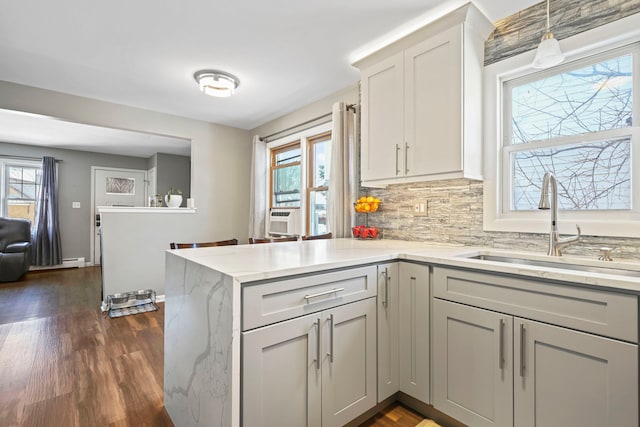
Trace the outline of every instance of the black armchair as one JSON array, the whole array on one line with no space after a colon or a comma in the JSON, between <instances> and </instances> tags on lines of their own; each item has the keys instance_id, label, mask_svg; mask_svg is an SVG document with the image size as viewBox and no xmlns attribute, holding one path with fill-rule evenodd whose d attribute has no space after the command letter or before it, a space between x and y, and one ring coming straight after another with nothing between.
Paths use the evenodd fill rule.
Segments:
<instances>
[{"instance_id":1,"label":"black armchair","mask_svg":"<svg viewBox=\"0 0 640 427\"><path fill-rule=\"evenodd\" d=\"M30 221L25 219L9 218L0 217L0 282L9 282L18 280L27 272L31 264L31 235L30 230L31 226Z\"/></svg>"}]
</instances>

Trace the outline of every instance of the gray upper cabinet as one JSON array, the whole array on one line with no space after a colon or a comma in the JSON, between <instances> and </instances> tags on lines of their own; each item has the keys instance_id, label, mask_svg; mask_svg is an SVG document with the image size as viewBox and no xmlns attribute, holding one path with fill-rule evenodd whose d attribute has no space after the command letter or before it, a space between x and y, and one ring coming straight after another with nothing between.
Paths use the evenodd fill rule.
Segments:
<instances>
[{"instance_id":1,"label":"gray upper cabinet","mask_svg":"<svg viewBox=\"0 0 640 427\"><path fill-rule=\"evenodd\" d=\"M361 70L362 109L361 140L361 177L363 186L375 187L395 183L454 178L482 179L481 110L482 75L484 42L492 28L491 23L470 3L357 62L355 66Z\"/></svg>"}]
</instances>

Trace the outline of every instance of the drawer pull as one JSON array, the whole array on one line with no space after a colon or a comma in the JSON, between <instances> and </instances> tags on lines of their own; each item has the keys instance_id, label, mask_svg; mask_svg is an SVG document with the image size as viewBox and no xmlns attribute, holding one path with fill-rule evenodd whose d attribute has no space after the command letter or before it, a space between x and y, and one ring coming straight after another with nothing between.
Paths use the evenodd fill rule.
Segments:
<instances>
[{"instance_id":1,"label":"drawer pull","mask_svg":"<svg viewBox=\"0 0 640 427\"><path fill-rule=\"evenodd\" d=\"M307 295L304 296L304 298L308 303L310 299L311 299L322 296L328 295L342 291L346 288L342 287L344 288L336 288L326 291L315 294Z\"/></svg>"}]
</instances>

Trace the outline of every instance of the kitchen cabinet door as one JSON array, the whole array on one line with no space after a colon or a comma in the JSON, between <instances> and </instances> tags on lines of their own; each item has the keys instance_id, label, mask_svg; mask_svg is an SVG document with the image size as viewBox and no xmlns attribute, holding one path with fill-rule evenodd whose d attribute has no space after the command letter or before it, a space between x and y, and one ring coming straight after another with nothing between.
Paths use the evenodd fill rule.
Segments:
<instances>
[{"instance_id":1,"label":"kitchen cabinet door","mask_svg":"<svg viewBox=\"0 0 640 427\"><path fill-rule=\"evenodd\" d=\"M599 427L606 426L627 427L638 427L638 346L589 334L527 320L515 318L514 327L515 376L514 381L515 427L540 427L553 425L567 427Z\"/></svg>"},{"instance_id":2,"label":"kitchen cabinet door","mask_svg":"<svg viewBox=\"0 0 640 427\"><path fill-rule=\"evenodd\" d=\"M400 52L362 71L361 75L362 95L361 101L362 111L362 118L361 139L366 142L361 145L361 178L362 182L394 178L400 175L404 167L401 163L404 157L400 151L404 148L403 120L403 54Z\"/></svg>"},{"instance_id":3,"label":"kitchen cabinet door","mask_svg":"<svg viewBox=\"0 0 640 427\"><path fill-rule=\"evenodd\" d=\"M407 49L404 54L405 108L405 118L404 175L408 177L434 175L459 172L463 169L462 153L464 144L461 126L463 85L462 76L462 25L457 25Z\"/></svg>"},{"instance_id":4,"label":"kitchen cabinet door","mask_svg":"<svg viewBox=\"0 0 640 427\"><path fill-rule=\"evenodd\" d=\"M429 270L428 266L402 262L399 266L399 300L400 304L399 323L400 373L399 390L425 403L430 403L430 352L429 341L430 331Z\"/></svg>"},{"instance_id":5,"label":"kitchen cabinet door","mask_svg":"<svg viewBox=\"0 0 640 427\"><path fill-rule=\"evenodd\" d=\"M296 426L321 427L321 367L318 360L320 354L318 329L321 325L321 315L310 315L257 329L243 333L243 355L242 378L243 399L242 410L242 426L249 427Z\"/></svg>"},{"instance_id":6,"label":"kitchen cabinet door","mask_svg":"<svg viewBox=\"0 0 640 427\"><path fill-rule=\"evenodd\" d=\"M465 424L476 427L494 426L505 427L513 425L513 370L512 333L513 317L502 314L445 301L433 299L433 338L433 403L435 408ZM561 424L551 422L548 426Z\"/></svg>"},{"instance_id":7,"label":"kitchen cabinet door","mask_svg":"<svg viewBox=\"0 0 640 427\"><path fill-rule=\"evenodd\" d=\"M378 402L388 398L399 390L399 324L398 263L383 264L378 266L378 284L377 313L378 331Z\"/></svg>"},{"instance_id":8,"label":"kitchen cabinet door","mask_svg":"<svg viewBox=\"0 0 640 427\"><path fill-rule=\"evenodd\" d=\"M364 300L324 311L322 323L322 427L340 427L376 405L376 297ZM272 425L293 425L280 422Z\"/></svg>"}]
</instances>

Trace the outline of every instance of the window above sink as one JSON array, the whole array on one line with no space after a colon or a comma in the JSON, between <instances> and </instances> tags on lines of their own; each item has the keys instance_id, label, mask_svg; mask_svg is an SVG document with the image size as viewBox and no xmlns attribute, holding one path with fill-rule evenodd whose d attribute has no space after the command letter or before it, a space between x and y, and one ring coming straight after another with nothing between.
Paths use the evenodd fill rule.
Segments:
<instances>
[{"instance_id":1,"label":"window above sink","mask_svg":"<svg viewBox=\"0 0 640 427\"><path fill-rule=\"evenodd\" d=\"M562 50L567 53L567 59L563 64L541 71L529 67L534 52L528 52L485 67L485 139L484 230L542 233L548 232L548 214L537 210L542 177L546 171L554 172L558 178L561 233L574 233L574 224L579 223L585 235L604 236L640 237L640 174L634 172L640 169L640 23L640 16L632 16L562 40Z\"/></svg>"}]
</instances>

